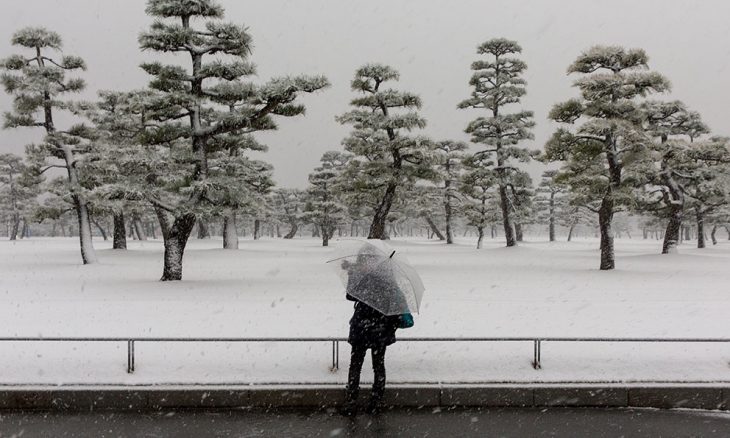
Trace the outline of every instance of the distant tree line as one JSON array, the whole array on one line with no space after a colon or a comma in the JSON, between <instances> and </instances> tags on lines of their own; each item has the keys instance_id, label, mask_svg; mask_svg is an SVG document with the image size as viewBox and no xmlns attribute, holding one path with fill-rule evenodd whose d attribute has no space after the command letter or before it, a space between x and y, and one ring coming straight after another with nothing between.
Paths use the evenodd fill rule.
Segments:
<instances>
[{"instance_id":1,"label":"distant tree line","mask_svg":"<svg viewBox=\"0 0 730 438\"><path fill-rule=\"evenodd\" d=\"M186 243L195 230L199 239L221 234L223 249L239 249L239 236L291 239L304 233L321 238L325 247L336 236L358 236L376 239L418 235L454 243L456 237L474 236L480 249L485 236L504 238L506 247L519 245L529 227L543 229L552 242L562 230L570 241L578 230L600 237L600 269L614 269L614 236L630 233L632 217L645 238L662 239L662 253L675 252L680 241L696 237L699 248L705 247L707 232L716 244L718 230L730 230L730 139L713 135L698 114L679 101L661 101L652 96L670 91L669 80L648 68L648 57L643 50L599 45L581 53L566 71L575 77L577 95L553 106L548 118L560 125L541 151L525 147L535 125L533 112L520 108L527 90L520 44L498 37L477 46L477 59L471 64L470 95L454 105L475 115L463 129L473 145L453 139L432 139L420 133L428 123L419 113L421 97L394 85L401 77L394 67L370 62L354 71L350 109L335 120L352 128L339 149L326 152L310 175L307 189L274 187L271 164L250 157L250 151L267 151L255 133L277 129L276 119L304 115L299 96L329 87L324 76L281 77L261 83L253 81L252 37L244 27L221 21L225 11L213 0L148 0L146 12L156 21L138 37L141 50L182 56L183 63L148 62L140 66L152 78L145 89L100 91L95 102L74 101L70 96L85 89L85 82L76 76L87 67L80 57L61 54L62 38L45 28L21 28L11 39L21 52L1 60L3 87L13 99L13 110L4 115L4 128L37 128L45 134L40 142L26 146L25 156L0 154L0 214L10 239L28 238L34 229L49 235L78 235L83 264L97 261L91 235L113 240L113 249L125 250L128 239L162 238L165 247L162 280L181 280ZM536 185L523 165L535 159L549 167ZM50 169L59 169L62 176L48 178ZM57 118L76 122L58 127Z\"/></svg>"}]
</instances>

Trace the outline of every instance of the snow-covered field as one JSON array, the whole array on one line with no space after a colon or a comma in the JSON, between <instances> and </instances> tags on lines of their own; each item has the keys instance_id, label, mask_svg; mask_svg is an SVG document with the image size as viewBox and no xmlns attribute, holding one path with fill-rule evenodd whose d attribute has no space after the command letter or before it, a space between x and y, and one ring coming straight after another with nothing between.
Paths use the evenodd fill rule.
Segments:
<instances>
[{"instance_id":1,"label":"snow-covered field","mask_svg":"<svg viewBox=\"0 0 730 438\"><path fill-rule=\"evenodd\" d=\"M332 251L313 239L242 241L240 251L222 251L220 240L191 240L185 256L184 281L171 283L157 282L161 272L161 241L129 242L130 251L109 250L111 242L96 241L101 264L82 267L75 239L36 238L16 242L0 241L0 336L104 336L287 337L346 336L352 303L346 302L338 279L324 262ZM428 289L414 328L399 332L399 336L596 336L619 337L730 337L730 244L726 241L701 251L684 244L677 255L658 255L660 241L617 239L617 271L598 272L598 248L594 239L569 243L527 242L517 248L501 248L501 243L487 240L485 249L476 251L470 239L449 247L436 241L415 240L391 242L418 268ZM179 344L142 343L137 345L137 372L126 375L126 343L38 343L0 342L0 384L299 383L344 383L349 347L341 344L341 371L330 373L331 345L327 343ZM641 344L543 343L543 370L531 369L532 343L400 342L389 349L387 363L390 382L498 382L681 381L730 382L730 344Z\"/></svg>"}]
</instances>

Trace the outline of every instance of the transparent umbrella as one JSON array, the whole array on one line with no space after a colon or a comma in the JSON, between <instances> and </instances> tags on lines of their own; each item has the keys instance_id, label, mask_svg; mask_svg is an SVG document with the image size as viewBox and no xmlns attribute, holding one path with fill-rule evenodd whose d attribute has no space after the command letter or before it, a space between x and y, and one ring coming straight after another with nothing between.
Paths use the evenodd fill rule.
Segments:
<instances>
[{"instance_id":1,"label":"transparent umbrella","mask_svg":"<svg viewBox=\"0 0 730 438\"><path fill-rule=\"evenodd\" d=\"M379 240L346 240L338 242L334 258L327 262L335 269L345 286L348 294L386 315L398 315L408 313L418 313L424 290L424 286L419 275L402 254L398 252Z\"/></svg>"}]
</instances>

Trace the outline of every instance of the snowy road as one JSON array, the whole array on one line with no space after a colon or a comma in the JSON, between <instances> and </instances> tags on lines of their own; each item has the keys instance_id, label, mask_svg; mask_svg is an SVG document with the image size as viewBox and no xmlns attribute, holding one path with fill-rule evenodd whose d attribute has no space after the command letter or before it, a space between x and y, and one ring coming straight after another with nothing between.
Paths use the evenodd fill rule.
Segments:
<instances>
[{"instance_id":1,"label":"snowy road","mask_svg":"<svg viewBox=\"0 0 730 438\"><path fill-rule=\"evenodd\" d=\"M300 413L296 412L252 413L243 411L213 412L198 411L164 412L143 414L127 413L0 413L0 437L20 436L40 438L85 437L174 437L178 438L233 437L469 437L499 436L504 437L524 437L557 436L565 438L574 437L635 437L670 436L674 438L687 437L727 437L730 433L730 414L710 412L670 411L627 409L510 409L434 411L430 410L398 410L385 413L379 417L362 416L350 419L331 413Z\"/></svg>"}]
</instances>

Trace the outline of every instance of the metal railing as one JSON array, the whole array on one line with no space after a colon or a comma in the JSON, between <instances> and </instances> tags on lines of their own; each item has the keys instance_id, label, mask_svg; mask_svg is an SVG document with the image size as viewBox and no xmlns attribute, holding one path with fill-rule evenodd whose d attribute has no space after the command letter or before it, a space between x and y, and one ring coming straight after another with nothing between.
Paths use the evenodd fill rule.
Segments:
<instances>
[{"instance_id":1,"label":"metal railing","mask_svg":"<svg viewBox=\"0 0 730 438\"><path fill-rule=\"evenodd\" d=\"M263 337L253 338L231 337L0 337L0 342L127 342L127 372L131 374L135 371L135 344L145 342L175 343L186 342L224 342L235 343L239 342L258 343L267 342L271 343L284 342L332 342L332 371L337 371L339 367L339 343L348 341L346 337ZM645 337L623 338L595 337L402 337L397 342L531 342L533 346L533 356L532 367L537 370L542 368L541 362L542 342L601 342L614 343L618 342L645 343L729 343L730 339L724 338L651 338Z\"/></svg>"}]
</instances>

